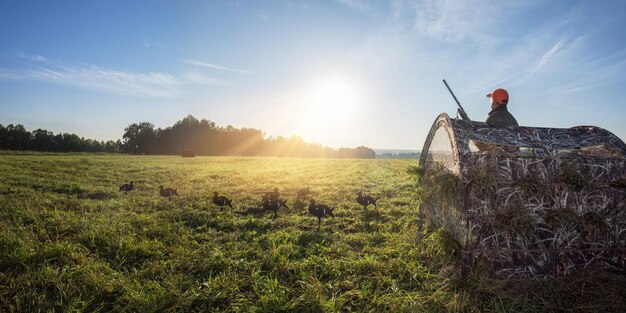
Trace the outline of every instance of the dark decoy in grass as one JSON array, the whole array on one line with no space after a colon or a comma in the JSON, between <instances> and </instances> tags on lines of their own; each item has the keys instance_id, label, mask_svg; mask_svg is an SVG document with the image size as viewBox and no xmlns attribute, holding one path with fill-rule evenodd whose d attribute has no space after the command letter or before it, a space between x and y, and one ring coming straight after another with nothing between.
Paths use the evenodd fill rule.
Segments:
<instances>
[{"instance_id":1,"label":"dark decoy in grass","mask_svg":"<svg viewBox=\"0 0 626 313\"><path fill-rule=\"evenodd\" d=\"M297 193L297 197L296 201L300 201L301 199L305 199L308 194L309 196L310 192L311 192L309 187L307 185L307 187L300 189Z\"/></svg>"},{"instance_id":2,"label":"dark decoy in grass","mask_svg":"<svg viewBox=\"0 0 626 313\"><path fill-rule=\"evenodd\" d=\"M377 199L375 199L368 195L363 195L362 191L357 192L357 196L356 200L359 204L363 205L364 209L367 209L367 206L370 205L374 205L377 210L377 205L376 203Z\"/></svg>"},{"instance_id":3,"label":"dark decoy in grass","mask_svg":"<svg viewBox=\"0 0 626 313\"><path fill-rule=\"evenodd\" d=\"M134 189L134 182L132 181L129 182L131 183L120 185L119 187L119 191L123 191L126 194Z\"/></svg>"},{"instance_id":4,"label":"dark decoy in grass","mask_svg":"<svg viewBox=\"0 0 626 313\"><path fill-rule=\"evenodd\" d=\"M163 197L167 197L171 202L171 197L175 195L178 196L179 196L177 193L177 189L169 188L165 188L161 185L160 187L159 185L160 191L160 195Z\"/></svg>"},{"instance_id":5,"label":"dark decoy in grass","mask_svg":"<svg viewBox=\"0 0 626 313\"><path fill-rule=\"evenodd\" d=\"M274 190L266 193L264 196L265 197L269 198L269 200L274 201L278 201L280 197L280 193L278 189L279 188L274 188Z\"/></svg>"},{"instance_id":6,"label":"dark decoy in grass","mask_svg":"<svg viewBox=\"0 0 626 313\"><path fill-rule=\"evenodd\" d=\"M277 218L277 213L278 209L282 207L289 208L286 203L286 200L276 199L272 199L271 195L269 193L265 195L264 195L262 199L262 205L265 210L270 210L274 212L274 218Z\"/></svg>"},{"instance_id":7,"label":"dark decoy in grass","mask_svg":"<svg viewBox=\"0 0 626 313\"><path fill-rule=\"evenodd\" d=\"M219 206L220 206L220 211L223 211L224 206L228 206L232 209L233 209L232 204L232 200L227 198L228 197L220 196L219 197L218 192L213 192L214 195L212 199L213 203Z\"/></svg>"},{"instance_id":8,"label":"dark decoy in grass","mask_svg":"<svg viewBox=\"0 0 626 313\"><path fill-rule=\"evenodd\" d=\"M316 204L315 200L311 198L310 202L309 209L308 209L310 213L318 218L318 230L320 227L321 223L321 219L326 216L330 216L334 219L333 211L334 209L322 204Z\"/></svg>"}]
</instances>

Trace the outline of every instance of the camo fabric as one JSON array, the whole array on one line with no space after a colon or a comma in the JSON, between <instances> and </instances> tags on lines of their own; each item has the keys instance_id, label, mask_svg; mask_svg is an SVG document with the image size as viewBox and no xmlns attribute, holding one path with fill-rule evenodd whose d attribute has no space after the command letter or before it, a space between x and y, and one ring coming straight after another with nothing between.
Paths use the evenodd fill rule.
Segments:
<instances>
[{"instance_id":1,"label":"camo fabric","mask_svg":"<svg viewBox=\"0 0 626 313\"><path fill-rule=\"evenodd\" d=\"M626 146L618 137L603 129L591 126L583 126L566 129L505 126L496 127L480 122L471 122L449 118L445 113L438 117L424 146L420 162L426 170L422 183L423 199L420 210L424 221L436 227L443 227L459 242L463 264L471 268L482 262L497 277L538 277L568 274L582 267L598 266L612 271L626 274ZM429 150L434 133L444 127L449 136L452 163L438 162L437 152Z\"/></svg>"}]
</instances>

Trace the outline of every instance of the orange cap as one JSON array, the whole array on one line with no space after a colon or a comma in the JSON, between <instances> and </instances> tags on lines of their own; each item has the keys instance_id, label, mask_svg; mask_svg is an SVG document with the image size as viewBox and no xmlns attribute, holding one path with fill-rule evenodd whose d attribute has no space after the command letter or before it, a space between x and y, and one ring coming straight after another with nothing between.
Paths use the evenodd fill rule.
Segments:
<instances>
[{"instance_id":1,"label":"orange cap","mask_svg":"<svg viewBox=\"0 0 626 313\"><path fill-rule=\"evenodd\" d=\"M492 98L494 102L496 102L502 104L508 104L509 96L508 92L504 89L498 88L500 89L496 89L491 93L487 94L487 97Z\"/></svg>"}]
</instances>

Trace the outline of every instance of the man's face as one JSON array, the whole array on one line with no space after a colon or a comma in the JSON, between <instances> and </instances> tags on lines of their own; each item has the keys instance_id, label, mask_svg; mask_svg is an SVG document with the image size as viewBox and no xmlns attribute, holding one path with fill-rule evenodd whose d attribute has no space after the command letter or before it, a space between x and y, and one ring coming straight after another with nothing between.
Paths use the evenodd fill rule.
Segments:
<instances>
[{"instance_id":1,"label":"man's face","mask_svg":"<svg viewBox=\"0 0 626 313\"><path fill-rule=\"evenodd\" d=\"M490 101L491 109L495 109L497 107L501 105L504 105L497 102L494 101L493 98L490 98Z\"/></svg>"}]
</instances>

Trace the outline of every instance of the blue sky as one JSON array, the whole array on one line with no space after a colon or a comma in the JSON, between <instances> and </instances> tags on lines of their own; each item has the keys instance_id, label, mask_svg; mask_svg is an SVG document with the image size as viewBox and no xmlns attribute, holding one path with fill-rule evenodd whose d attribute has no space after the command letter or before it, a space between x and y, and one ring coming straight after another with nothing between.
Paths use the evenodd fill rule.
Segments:
<instances>
[{"instance_id":1,"label":"blue sky","mask_svg":"<svg viewBox=\"0 0 626 313\"><path fill-rule=\"evenodd\" d=\"M262 129L267 135L302 136L305 140L335 147L364 145L374 148L421 149L428 131L439 112L455 115L456 106L441 81L445 77L472 119L484 120L490 108L485 94L500 86L511 94L509 109L522 125L564 127L596 124L626 140L626 1L485 1L355 0L281 1L0 1L0 124L23 124L28 129L44 128L56 132L73 132L85 137L105 140L121 138L124 128L132 123L146 121L165 128L189 114L221 124Z\"/></svg>"}]
</instances>

